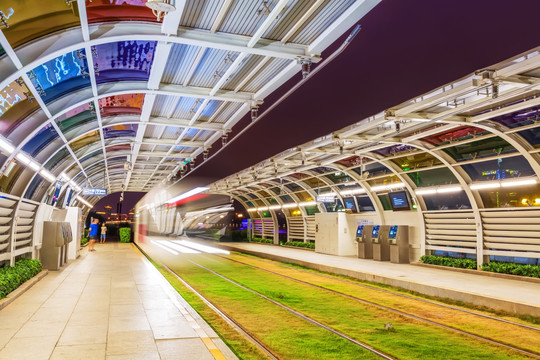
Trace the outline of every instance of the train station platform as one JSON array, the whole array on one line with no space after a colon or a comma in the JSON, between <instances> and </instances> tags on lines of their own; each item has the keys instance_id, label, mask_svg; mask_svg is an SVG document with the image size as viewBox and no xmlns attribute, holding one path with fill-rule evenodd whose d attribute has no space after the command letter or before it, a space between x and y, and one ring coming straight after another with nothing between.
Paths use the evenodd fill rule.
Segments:
<instances>
[{"instance_id":1,"label":"train station platform","mask_svg":"<svg viewBox=\"0 0 540 360\"><path fill-rule=\"evenodd\" d=\"M70 359L145 359L236 359L236 357L217 335L179 295L152 265L130 244L108 243L96 245L97 252L89 252L85 249L81 251L81 256L60 271L52 271L18 298L0 311L0 360L33 359Z\"/></svg>"},{"instance_id":2,"label":"train station platform","mask_svg":"<svg viewBox=\"0 0 540 360\"><path fill-rule=\"evenodd\" d=\"M540 316L540 282L535 279L513 279L490 276L490 273L482 274L467 273L410 264L397 264L353 257L348 257L320 254L310 250L254 243L219 243L221 247L270 259L294 264L321 271L348 276L359 279L393 286L435 297L447 298L493 309L523 315Z\"/></svg>"}]
</instances>

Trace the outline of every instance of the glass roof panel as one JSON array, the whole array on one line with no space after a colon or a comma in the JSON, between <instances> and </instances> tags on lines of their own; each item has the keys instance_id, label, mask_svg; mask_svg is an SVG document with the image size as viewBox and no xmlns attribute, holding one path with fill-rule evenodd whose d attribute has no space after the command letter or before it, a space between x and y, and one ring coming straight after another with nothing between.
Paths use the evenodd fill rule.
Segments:
<instances>
[{"instance_id":1,"label":"glass roof panel","mask_svg":"<svg viewBox=\"0 0 540 360\"><path fill-rule=\"evenodd\" d=\"M95 131L91 133L90 133L79 138L71 143L70 146L74 152L88 145L93 143L100 142L99 132Z\"/></svg>"},{"instance_id":2,"label":"glass roof panel","mask_svg":"<svg viewBox=\"0 0 540 360\"><path fill-rule=\"evenodd\" d=\"M447 154L457 161L469 160L479 158L491 156L499 154L506 154L516 152L515 148L499 137L494 137L485 139L454 146L443 149Z\"/></svg>"},{"instance_id":3,"label":"glass roof panel","mask_svg":"<svg viewBox=\"0 0 540 360\"><path fill-rule=\"evenodd\" d=\"M94 0L91 2L86 1L88 19L89 23L124 20L137 21L148 21L157 22L157 18L153 15L152 10L145 6L146 0Z\"/></svg>"},{"instance_id":4,"label":"glass roof panel","mask_svg":"<svg viewBox=\"0 0 540 360\"><path fill-rule=\"evenodd\" d=\"M540 128L532 128L534 129L523 130L518 132L517 134L524 138L524 139L532 145L536 147L540 146Z\"/></svg>"},{"instance_id":5,"label":"glass roof panel","mask_svg":"<svg viewBox=\"0 0 540 360\"><path fill-rule=\"evenodd\" d=\"M25 84L20 80L16 80L1 90L0 91L0 133L5 136L12 132L28 115L39 108L39 104L32 97L28 97L29 92Z\"/></svg>"},{"instance_id":6,"label":"glass roof panel","mask_svg":"<svg viewBox=\"0 0 540 360\"><path fill-rule=\"evenodd\" d=\"M414 147L408 145L402 144L392 146L376 150L372 152L382 156L384 156L393 155L401 152L414 149Z\"/></svg>"},{"instance_id":7,"label":"glass roof panel","mask_svg":"<svg viewBox=\"0 0 540 360\"><path fill-rule=\"evenodd\" d=\"M92 128L97 128L98 126L96 115L90 104L84 104L72 110L56 119L56 123L69 141Z\"/></svg>"},{"instance_id":8,"label":"glass roof panel","mask_svg":"<svg viewBox=\"0 0 540 360\"><path fill-rule=\"evenodd\" d=\"M45 103L48 103L67 93L75 91L85 87L90 87L91 85L88 73L88 66L86 60L86 55L84 49L73 51L41 64L27 73L36 89L40 94Z\"/></svg>"},{"instance_id":9,"label":"glass roof panel","mask_svg":"<svg viewBox=\"0 0 540 360\"><path fill-rule=\"evenodd\" d=\"M59 138L59 135L51 124L49 124L44 127L31 139L26 143L22 149L25 152L35 157L41 150L53 141Z\"/></svg>"},{"instance_id":10,"label":"glass roof panel","mask_svg":"<svg viewBox=\"0 0 540 360\"><path fill-rule=\"evenodd\" d=\"M104 138L106 139L118 137L135 137L137 132L138 127L139 126L135 124L131 124L129 125L118 125L110 127L104 128L103 129Z\"/></svg>"},{"instance_id":11,"label":"glass roof panel","mask_svg":"<svg viewBox=\"0 0 540 360\"><path fill-rule=\"evenodd\" d=\"M56 166L62 163L66 160L74 160L68 150L64 148L62 148L48 161L45 163L44 167L48 170L53 170L57 167Z\"/></svg>"},{"instance_id":12,"label":"glass roof panel","mask_svg":"<svg viewBox=\"0 0 540 360\"><path fill-rule=\"evenodd\" d=\"M65 1L49 0L25 0L23 1L17 1L1 2L7 6L0 9L9 14L9 10L13 8L13 13L7 20L9 27L1 29L12 47L15 48L38 37L55 32L61 29L65 29L69 27L80 26L80 19L76 14L77 2L73 2L67 6Z\"/></svg>"},{"instance_id":13,"label":"glass roof panel","mask_svg":"<svg viewBox=\"0 0 540 360\"><path fill-rule=\"evenodd\" d=\"M126 94L124 95L120 95L108 97L99 100L100 109L102 117L109 116L113 116L127 114L140 114L143 105L144 99L144 94Z\"/></svg>"},{"instance_id":14,"label":"glass roof panel","mask_svg":"<svg viewBox=\"0 0 540 360\"><path fill-rule=\"evenodd\" d=\"M490 119L490 121L493 121L503 125L509 128L515 128L531 124L539 120L540 114L540 108L534 107L507 114L497 117Z\"/></svg>"},{"instance_id":15,"label":"glass roof panel","mask_svg":"<svg viewBox=\"0 0 540 360\"><path fill-rule=\"evenodd\" d=\"M487 133L487 131L483 129L472 127L462 126L464 127L459 127L446 132L439 133L434 135L422 138L421 140L429 143L436 146L445 145L453 141L458 141L468 139L474 136Z\"/></svg>"},{"instance_id":16,"label":"glass roof panel","mask_svg":"<svg viewBox=\"0 0 540 360\"><path fill-rule=\"evenodd\" d=\"M151 66L153 61L156 44L154 41L121 41L123 42L108 43L95 46L92 54L96 70L96 80L98 84L102 83L118 81L147 81L149 77Z\"/></svg>"}]
</instances>

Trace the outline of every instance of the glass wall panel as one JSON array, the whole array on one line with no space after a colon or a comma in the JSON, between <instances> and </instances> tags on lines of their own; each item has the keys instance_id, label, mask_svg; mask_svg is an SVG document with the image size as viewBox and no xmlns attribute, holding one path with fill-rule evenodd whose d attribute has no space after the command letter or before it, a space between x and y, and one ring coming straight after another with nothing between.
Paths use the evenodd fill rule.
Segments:
<instances>
[{"instance_id":1,"label":"glass wall panel","mask_svg":"<svg viewBox=\"0 0 540 360\"><path fill-rule=\"evenodd\" d=\"M362 175L367 172L370 177L375 176L383 175L391 173L391 171L384 165L380 163L374 162L371 163L360 167L353 168L352 170L359 175L363 176Z\"/></svg>"},{"instance_id":2,"label":"glass wall panel","mask_svg":"<svg viewBox=\"0 0 540 360\"><path fill-rule=\"evenodd\" d=\"M517 207L536 207L540 208L540 184L534 184L534 185L494 189L479 190L480 195L484 203L485 208Z\"/></svg>"},{"instance_id":3,"label":"glass wall panel","mask_svg":"<svg viewBox=\"0 0 540 360\"><path fill-rule=\"evenodd\" d=\"M471 205L469 199L464 191L453 193L447 193L428 195L421 195L426 205L427 210L445 210L466 209L470 209Z\"/></svg>"},{"instance_id":4,"label":"glass wall panel","mask_svg":"<svg viewBox=\"0 0 540 360\"><path fill-rule=\"evenodd\" d=\"M407 176L415 183L417 187L424 187L440 185L449 184L457 184L458 182L457 178L454 175L448 168L439 168L441 169L427 170L423 171L411 172L407 173Z\"/></svg>"},{"instance_id":5,"label":"glass wall panel","mask_svg":"<svg viewBox=\"0 0 540 360\"><path fill-rule=\"evenodd\" d=\"M426 153L419 154L413 154L390 160L400 167L403 171L407 171L413 169L429 167L441 164L440 160Z\"/></svg>"},{"instance_id":6,"label":"glass wall panel","mask_svg":"<svg viewBox=\"0 0 540 360\"><path fill-rule=\"evenodd\" d=\"M462 165L462 167L467 173L473 181L485 181L528 176L534 175L534 172L526 159L521 156L514 156L516 157L503 158L476 163Z\"/></svg>"}]
</instances>

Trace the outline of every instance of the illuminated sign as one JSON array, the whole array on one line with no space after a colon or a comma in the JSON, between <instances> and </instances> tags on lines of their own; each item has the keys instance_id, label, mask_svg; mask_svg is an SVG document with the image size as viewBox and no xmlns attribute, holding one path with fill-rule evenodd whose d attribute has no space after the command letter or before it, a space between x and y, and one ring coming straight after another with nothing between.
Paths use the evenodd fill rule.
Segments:
<instances>
[{"instance_id":1,"label":"illuminated sign","mask_svg":"<svg viewBox=\"0 0 540 360\"><path fill-rule=\"evenodd\" d=\"M107 189L101 188L83 188L82 196L106 196L107 194Z\"/></svg>"}]
</instances>

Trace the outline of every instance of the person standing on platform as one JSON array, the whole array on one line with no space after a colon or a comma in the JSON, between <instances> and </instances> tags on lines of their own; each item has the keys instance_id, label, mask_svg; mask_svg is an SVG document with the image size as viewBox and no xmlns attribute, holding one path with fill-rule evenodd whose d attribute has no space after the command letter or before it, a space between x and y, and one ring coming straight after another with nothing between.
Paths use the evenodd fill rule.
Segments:
<instances>
[{"instance_id":1,"label":"person standing on platform","mask_svg":"<svg viewBox=\"0 0 540 360\"><path fill-rule=\"evenodd\" d=\"M94 246L96 239L97 241L98 235L98 226L99 220L97 219L93 219L89 227L89 238L90 236L89 245L89 251L95 251Z\"/></svg>"},{"instance_id":2,"label":"person standing on platform","mask_svg":"<svg viewBox=\"0 0 540 360\"><path fill-rule=\"evenodd\" d=\"M102 224L101 231L100 243L105 243L106 239L106 235L107 229L105 222Z\"/></svg>"}]
</instances>

